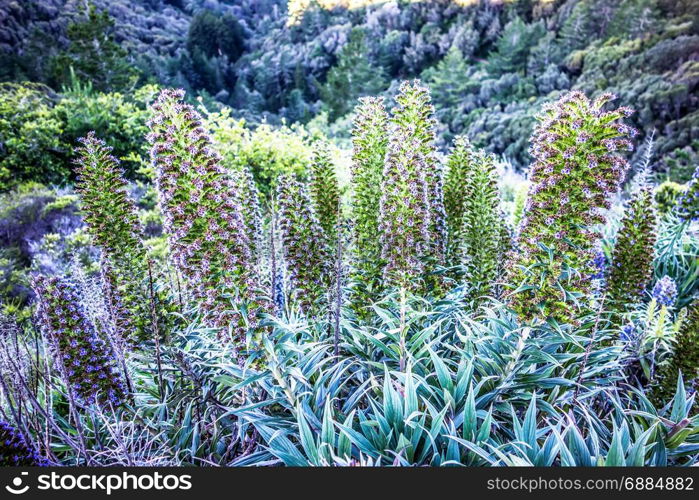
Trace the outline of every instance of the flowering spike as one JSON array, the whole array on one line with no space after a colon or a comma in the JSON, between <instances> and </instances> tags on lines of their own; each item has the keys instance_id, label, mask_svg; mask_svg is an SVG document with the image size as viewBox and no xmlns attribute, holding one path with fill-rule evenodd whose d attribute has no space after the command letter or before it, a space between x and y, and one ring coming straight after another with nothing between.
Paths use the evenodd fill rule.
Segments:
<instances>
[{"instance_id":1,"label":"flowering spike","mask_svg":"<svg viewBox=\"0 0 699 500\"><path fill-rule=\"evenodd\" d=\"M280 177L278 182L277 199L279 210L279 223L284 257L292 290L298 294L296 298L304 309L308 309L324 296L324 289L330 284L330 257L324 233L314 212L306 187L288 173Z\"/></svg>"},{"instance_id":2,"label":"flowering spike","mask_svg":"<svg viewBox=\"0 0 699 500\"><path fill-rule=\"evenodd\" d=\"M677 215L683 220L687 222L699 220L699 165L695 171L691 180L687 185L683 193L680 197L676 207Z\"/></svg>"},{"instance_id":3,"label":"flowering spike","mask_svg":"<svg viewBox=\"0 0 699 500\"><path fill-rule=\"evenodd\" d=\"M494 293L503 251L507 251L508 231L499 204L499 196L495 158L480 151L475 151L459 140L458 148L468 149L469 172L465 175L461 189L461 197L462 201L460 230L454 234L458 250L466 269L466 276L469 286L469 296L473 301ZM454 166L454 168L466 170L467 168Z\"/></svg>"},{"instance_id":4,"label":"flowering spike","mask_svg":"<svg viewBox=\"0 0 699 500\"><path fill-rule=\"evenodd\" d=\"M388 140L388 115L384 107L383 98L369 97L360 99L360 103L355 109L355 118L353 134L353 146L351 170L351 181L353 190L352 211L354 238L354 266L357 278L370 290L379 290L382 270L379 228L379 210L381 195L381 184Z\"/></svg>"},{"instance_id":5,"label":"flowering spike","mask_svg":"<svg viewBox=\"0 0 699 500\"><path fill-rule=\"evenodd\" d=\"M41 457L20 431L5 421L0 420L0 466L4 467L9 466L46 466L50 465L46 459Z\"/></svg>"},{"instance_id":6,"label":"flowering spike","mask_svg":"<svg viewBox=\"0 0 699 500\"><path fill-rule=\"evenodd\" d=\"M99 338L94 326L88 319L79 302L78 293L74 285L65 279L55 277L35 276L32 285L38 299L38 317L42 331L45 333L53 349L56 360L72 391L81 403L88 404L94 403L119 405L123 402L125 395L124 385L117 369L113 353L108 348L103 339Z\"/></svg>"},{"instance_id":7,"label":"flowering spike","mask_svg":"<svg viewBox=\"0 0 699 500\"><path fill-rule=\"evenodd\" d=\"M414 145L419 148L419 153L422 158L420 175L424 175L426 184L428 190L427 194L429 225L428 256L433 264L443 264L446 250L446 220L443 192L443 173L441 163L437 160L434 143L436 138L435 131L434 109L428 89L422 85L419 80L403 82L396 97L397 106L393 111L391 119L392 131L400 130L400 134L392 133L391 142L396 147L396 141L403 137L410 141L414 141Z\"/></svg>"},{"instance_id":8,"label":"flowering spike","mask_svg":"<svg viewBox=\"0 0 699 500\"><path fill-rule=\"evenodd\" d=\"M324 143L319 143L315 147L311 164L310 193L316 215L325 233L327 241L334 241L339 217L339 205L340 197L338 184L328 145Z\"/></svg>"},{"instance_id":9,"label":"flowering spike","mask_svg":"<svg viewBox=\"0 0 699 500\"><path fill-rule=\"evenodd\" d=\"M654 384L651 393L651 399L658 407L662 407L673 397L677 385L678 375L681 373L686 384L691 391L696 390L699 379L699 298L689 306L687 314L676 336L674 351L669 361L661 366L658 372L658 383Z\"/></svg>"},{"instance_id":10,"label":"flowering spike","mask_svg":"<svg viewBox=\"0 0 699 500\"><path fill-rule=\"evenodd\" d=\"M258 287L253 267L251 244L243 214L239 185L222 165L220 155L212 149L208 133L202 126L201 118L193 107L182 102L184 91L165 89L153 104L154 117L150 121L151 158L155 168L159 201L164 220L164 229L168 236L173 264L187 280L191 292L215 327L229 327L236 339L242 339L257 310L255 302L255 291ZM230 304L230 298L250 304L246 309L248 317Z\"/></svg>"},{"instance_id":11,"label":"flowering spike","mask_svg":"<svg viewBox=\"0 0 699 500\"><path fill-rule=\"evenodd\" d=\"M122 337L138 342L151 338L147 295L142 285L146 272L146 251L142 241L142 233L135 204L129 195L127 183L117 159L111 155L111 149L91 131L86 137L80 139L82 146L77 149L77 171L78 175L77 190L81 196L83 213L88 232L103 252L103 272L107 273L108 279L104 280L105 292L109 301L118 306L111 308L116 325Z\"/></svg>"},{"instance_id":12,"label":"flowering spike","mask_svg":"<svg viewBox=\"0 0 699 500\"><path fill-rule=\"evenodd\" d=\"M652 276L652 265L656 238L655 233L657 218L653 197L652 187L646 185L637 190L630 201L623 216L612 255L611 264L607 273L606 290L609 309L620 313L639 301Z\"/></svg>"},{"instance_id":13,"label":"flowering spike","mask_svg":"<svg viewBox=\"0 0 699 500\"><path fill-rule=\"evenodd\" d=\"M604 96L593 103L582 93L575 91L569 93L554 104L546 106L534 133L531 153L535 160L530 173L531 184L523 218L520 223L517 245L519 251L512 254L509 264L509 281L516 289L509 296L510 305L524 321L552 318L560 322L574 322L577 314L576 300L584 308L590 291L594 244L599 235L595 226L605 221L602 210L610 207L610 195L617 192L629 164L617 151L632 149L627 137L633 137L636 131L620 121L631 112L624 107L614 111L603 111L602 106L611 96Z\"/></svg>"},{"instance_id":14,"label":"flowering spike","mask_svg":"<svg viewBox=\"0 0 699 500\"><path fill-rule=\"evenodd\" d=\"M674 306L677 298L677 287L675 282L670 276L665 276L657 281L652 290L652 298L658 302L661 306L670 307Z\"/></svg>"}]
</instances>

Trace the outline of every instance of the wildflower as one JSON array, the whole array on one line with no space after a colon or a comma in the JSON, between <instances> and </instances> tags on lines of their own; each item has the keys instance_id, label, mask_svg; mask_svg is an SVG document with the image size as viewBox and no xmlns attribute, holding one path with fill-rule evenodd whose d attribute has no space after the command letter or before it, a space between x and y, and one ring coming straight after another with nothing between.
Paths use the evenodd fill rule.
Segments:
<instances>
[{"instance_id":1,"label":"wildflower","mask_svg":"<svg viewBox=\"0 0 699 500\"><path fill-rule=\"evenodd\" d=\"M652 297L661 305L669 308L674 305L677 297L677 287L675 281L670 277L666 275L656 283L652 290Z\"/></svg>"}]
</instances>

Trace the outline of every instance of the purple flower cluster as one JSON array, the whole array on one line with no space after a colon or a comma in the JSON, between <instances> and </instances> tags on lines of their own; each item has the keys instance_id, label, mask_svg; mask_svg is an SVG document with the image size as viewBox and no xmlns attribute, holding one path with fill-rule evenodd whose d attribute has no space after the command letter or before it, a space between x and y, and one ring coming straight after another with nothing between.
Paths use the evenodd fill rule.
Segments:
<instances>
[{"instance_id":1,"label":"purple flower cluster","mask_svg":"<svg viewBox=\"0 0 699 500\"><path fill-rule=\"evenodd\" d=\"M78 292L72 283L64 279L56 277L34 276L32 285L38 299L38 317L42 330L47 337L53 349L57 365L79 403L90 404L96 403L118 405L123 402L125 395L124 385L120 374L117 369L114 355L108 347L104 340L99 337L94 326L89 320L79 304Z\"/></svg>"},{"instance_id":2,"label":"purple flower cluster","mask_svg":"<svg viewBox=\"0 0 699 500\"><path fill-rule=\"evenodd\" d=\"M611 195L617 192L628 168L628 163L618 151L629 150L630 144L626 138L634 135L633 129L619 122L632 111L624 107L613 111L604 111L605 104L615 96L606 94L592 102L582 93L575 91L566 95L554 104L546 105L532 139L531 153L535 160L530 172L531 187L518 233L518 252L513 254L509 264L509 281L518 288L510 296L510 305L526 320L551 318L564 322L574 321L576 314L574 304L566 300L569 295L587 296L590 291L591 277L596 274L592 264L595 258L593 248L599 235L595 227L604 222L603 210L609 208Z\"/></svg>"},{"instance_id":3,"label":"purple flower cluster","mask_svg":"<svg viewBox=\"0 0 699 500\"><path fill-rule=\"evenodd\" d=\"M24 435L17 429L5 421L0 420L0 466L46 466L50 465L44 457L40 456L30 443L28 443Z\"/></svg>"},{"instance_id":4,"label":"purple flower cluster","mask_svg":"<svg viewBox=\"0 0 699 500\"><path fill-rule=\"evenodd\" d=\"M670 277L666 275L656 283L652 290L652 296L661 306L671 307L675 304L677 297L677 287L675 281Z\"/></svg>"},{"instance_id":5,"label":"purple flower cluster","mask_svg":"<svg viewBox=\"0 0 699 500\"><path fill-rule=\"evenodd\" d=\"M238 340L244 338L246 326L253 322L258 308L255 302L255 291L259 288L254 270L253 246L243 214L242 198L238 183L222 165L220 155L213 150L208 132L202 125L201 117L192 106L181 102L185 94L182 90L165 89L152 106L154 116L150 121L148 139L151 144L151 159L155 168L159 201L164 219L164 229L168 236L173 264L186 278L192 294L215 327L228 328ZM231 305L229 296L237 302L248 302L248 317Z\"/></svg>"}]
</instances>

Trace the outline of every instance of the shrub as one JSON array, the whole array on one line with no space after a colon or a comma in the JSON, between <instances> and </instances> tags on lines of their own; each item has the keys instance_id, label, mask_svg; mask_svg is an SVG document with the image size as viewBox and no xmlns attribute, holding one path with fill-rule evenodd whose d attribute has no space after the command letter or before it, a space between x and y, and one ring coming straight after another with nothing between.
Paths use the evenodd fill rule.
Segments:
<instances>
[{"instance_id":1,"label":"shrub","mask_svg":"<svg viewBox=\"0 0 699 500\"><path fill-rule=\"evenodd\" d=\"M533 137L531 153L536 159L530 174L531 186L524 216L520 224L517 242L519 252L513 255L509 267L509 280L515 288L509 298L511 306L525 321L552 318L560 322L573 322L579 309L584 307L590 291L591 263L593 259L593 246L598 234L595 225L605 221L599 210L610 207L609 196L617 191L626 171L628 164L618 151L632 148L626 137L635 135L635 131L621 122L621 118L631 114L631 110L623 108L613 111L604 111L603 107L613 96L606 94L591 103L581 92L571 92L552 105L546 107Z\"/></svg>"}]
</instances>

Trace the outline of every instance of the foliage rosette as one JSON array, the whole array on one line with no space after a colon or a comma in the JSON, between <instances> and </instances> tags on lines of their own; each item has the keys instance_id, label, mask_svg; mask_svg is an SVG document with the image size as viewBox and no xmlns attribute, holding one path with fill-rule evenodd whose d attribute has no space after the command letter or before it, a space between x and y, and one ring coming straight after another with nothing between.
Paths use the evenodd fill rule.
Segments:
<instances>
[{"instance_id":1,"label":"foliage rosette","mask_svg":"<svg viewBox=\"0 0 699 500\"><path fill-rule=\"evenodd\" d=\"M615 97L607 93L592 102L582 92L572 91L555 103L545 107L532 139L531 153L535 160L530 172L531 184L523 218L520 223L517 241L518 252L512 256L509 266L509 281L514 288L509 297L509 303L525 322L550 318L563 323L575 321L578 313L586 308L593 274L594 245L599 235L598 225L606 221L602 211L611 208L610 196L617 192L628 168L628 163L621 153L634 148L628 138L636 135L636 131L622 122L622 118L630 116L633 110L623 107L610 111L604 111L605 104Z\"/></svg>"},{"instance_id":2,"label":"foliage rosette","mask_svg":"<svg viewBox=\"0 0 699 500\"><path fill-rule=\"evenodd\" d=\"M53 350L59 368L77 399L81 404L119 405L123 403L125 398L125 390L123 380L117 369L114 354L105 341L101 338L81 307L76 286L67 279L38 275L34 277L32 285L38 300L38 318L40 326Z\"/></svg>"},{"instance_id":3,"label":"foliage rosette","mask_svg":"<svg viewBox=\"0 0 699 500\"><path fill-rule=\"evenodd\" d=\"M152 106L154 115L149 124L151 131L148 136L151 146L151 157L155 170L159 201L164 220L164 230L168 235L171 259L175 267L186 279L191 293L213 326L221 328L223 336L240 340L244 337L246 328L254 324L256 314L259 309L255 294L258 288L248 228L243 217L244 209L238 183L222 165L220 155L211 147L211 141L198 113L189 105L183 102L184 92L180 90L165 89ZM233 307L231 302L243 302L249 306L244 310Z\"/></svg>"}]
</instances>

